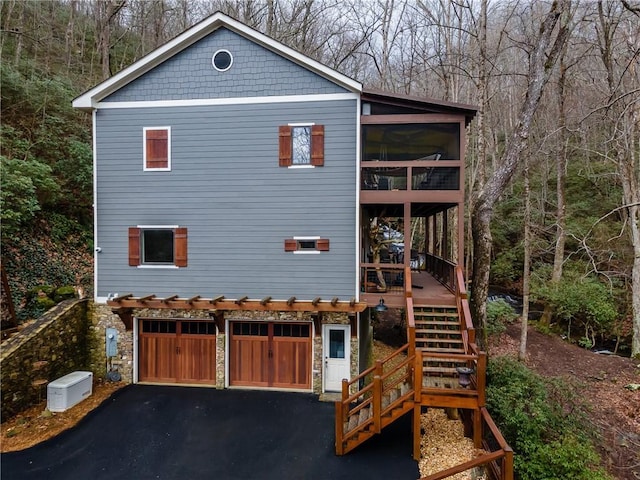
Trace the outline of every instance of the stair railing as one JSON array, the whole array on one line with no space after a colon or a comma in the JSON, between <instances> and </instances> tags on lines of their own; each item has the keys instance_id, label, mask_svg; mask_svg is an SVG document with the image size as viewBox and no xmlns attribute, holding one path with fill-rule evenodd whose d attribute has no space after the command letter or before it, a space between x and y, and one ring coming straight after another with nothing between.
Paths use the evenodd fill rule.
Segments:
<instances>
[{"instance_id":1,"label":"stair railing","mask_svg":"<svg viewBox=\"0 0 640 480\"><path fill-rule=\"evenodd\" d=\"M465 353L469 353L470 347L471 344L475 344L476 339L475 334L475 329L473 325L468 299L468 296L462 267L456 265L455 272L456 279L455 284L455 291L456 301L464 346L465 350ZM475 346L476 354L477 352L477 346Z\"/></svg>"},{"instance_id":2,"label":"stair railing","mask_svg":"<svg viewBox=\"0 0 640 480\"><path fill-rule=\"evenodd\" d=\"M386 406L383 413L382 404L382 399L385 394L405 381L412 388L401 398L413 396L413 355L408 354L409 345L408 343L382 360L377 361L375 365L365 370L350 380L342 379L342 385L341 400L335 402L336 414L335 432L336 436L336 452L339 456L345 453L344 446L352 438L373 425L372 433L378 433L383 426L381 422L382 416L389 411L389 407L402 402L395 401ZM362 421L358 420L362 411L369 409L369 416ZM353 417L357 418L353 427L351 425ZM403 359L402 355L408 357Z\"/></svg>"}]
</instances>

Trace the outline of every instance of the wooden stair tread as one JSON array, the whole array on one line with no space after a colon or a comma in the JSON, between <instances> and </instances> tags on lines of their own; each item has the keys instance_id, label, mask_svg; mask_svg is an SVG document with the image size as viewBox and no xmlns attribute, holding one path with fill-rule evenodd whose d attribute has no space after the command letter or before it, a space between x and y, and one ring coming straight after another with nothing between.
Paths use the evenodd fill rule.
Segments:
<instances>
[{"instance_id":1,"label":"wooden stair tread","mask_svg":"<svg viewBox=\"0 0 640 480\"><path fill-rule=\"evenodd\" d=\"M415 331L416 333L420 333L440 335L462 335L462 332L458 329L434 329L416 328Z\"/></svg>"},{"instance_id":2,"label":"wooden stair tread","mask_svg":"<svg viewBox=\"0 0 640 480\"><path fill-rule=\"evenodd\" d=\"M458 376L458 373L455 367L428 366L423 366L422 370L424 374L447 374L454 375Z\"/></svg>"},{"instance_id":3,"label":"wooden stair tread","mask_svg":"<svg viewBox=\"0 0 640 480\"><path fill-rule=\"evenodd\" d=\"M424 351L434 353L443 353L460 354L464 354L464 349L458 348L447 348L425 347L423 348L421 347Z\"/></svg>"}]
</instances>

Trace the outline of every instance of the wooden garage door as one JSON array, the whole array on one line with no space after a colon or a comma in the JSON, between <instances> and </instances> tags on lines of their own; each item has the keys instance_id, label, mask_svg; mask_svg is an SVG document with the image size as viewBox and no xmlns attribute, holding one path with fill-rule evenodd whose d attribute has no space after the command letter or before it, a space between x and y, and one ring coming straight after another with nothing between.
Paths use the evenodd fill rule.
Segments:
<instances>
[{"instance_id":1,"label":"wooden garage door","mask_svg":"<svg viewBox=\"0 0 640 480\"><path fill-rule=\"evenodd\" d=\"M140 381L150 382L204 384L215 384L216 378L216 365L215 358L216 346L215 325L214 321L196 320L173 320L141 319L139 325L139 371L138 376Z\"/></svg>"},{"instance_id":2,"label":"wooden garage door","mask_svg":"<svg viewBox=\"0 0 640 480\"><path fill-rule=\"evenodd\" d=\"M244 386L307 389L311 388L311 325L307 323L282 323L232 322L230 327L229 364L230 386Z\"/></svg>"}]
</instances>

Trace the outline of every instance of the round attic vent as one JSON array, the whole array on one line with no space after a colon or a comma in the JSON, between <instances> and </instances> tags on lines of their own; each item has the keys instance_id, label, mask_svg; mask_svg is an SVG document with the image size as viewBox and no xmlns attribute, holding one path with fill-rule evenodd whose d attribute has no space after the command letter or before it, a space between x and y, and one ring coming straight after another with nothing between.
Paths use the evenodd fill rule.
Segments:
<instances>
[{"instance_id":1,"label":"round attic vent","mask_svg":"<svg viewBox=\"0 0 640 480\"><path fill-rule=\"evenodd\" d=\"M221 49L215 52L212 58L212 63L215 69L221 72L226 71L231 68L233 62L233 58L231 54L228 50Z\"/></svg>"}]
</instances>

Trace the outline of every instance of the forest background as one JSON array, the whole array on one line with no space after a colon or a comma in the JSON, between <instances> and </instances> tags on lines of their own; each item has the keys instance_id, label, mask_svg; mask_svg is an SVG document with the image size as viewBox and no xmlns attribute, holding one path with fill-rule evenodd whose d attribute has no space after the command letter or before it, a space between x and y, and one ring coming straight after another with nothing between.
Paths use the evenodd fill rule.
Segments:
<instances>
[{"instance_id":1,"label":"forest background","mask_svg":"<svg viewBox=\"0 0 640 480\"><path fill-rule=\"evenodd\" d=\"M490 330L485 301L489 286L526 297L542 314L540 329L557 328L583 347L606 347L626 355L640 354L640 2L606 0L597 2L398 0L81 0L37 1L3 0L1 6L1 163L2 264L7 274L18 320L33 318L50 306L51 298L42 295L42 286L71 286L92 295L92 163L90 115L72 110L70 100L214 12L221 11L375 89L477 105L480 111L468 130L466 271L472 282L474 317L480 329ZM531 106L531 87L541 72L540 101Z\"/></svg>"}]
</instances>

